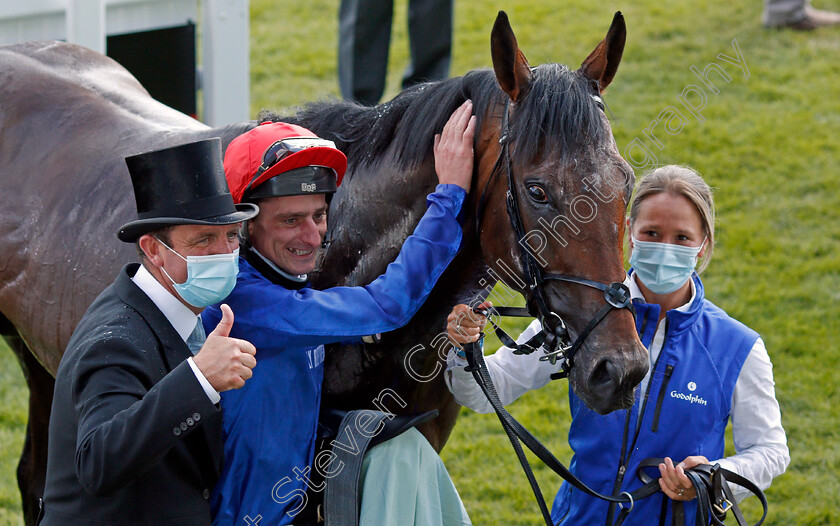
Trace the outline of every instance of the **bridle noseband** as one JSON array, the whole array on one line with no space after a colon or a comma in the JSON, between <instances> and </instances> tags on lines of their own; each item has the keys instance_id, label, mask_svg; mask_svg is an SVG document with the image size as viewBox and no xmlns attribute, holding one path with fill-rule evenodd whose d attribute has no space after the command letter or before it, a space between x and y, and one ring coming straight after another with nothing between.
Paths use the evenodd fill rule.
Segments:
<instances>
[{"instance_id":1,"label":"bridle noseband","mask_svg":"<svg viewBox=\"0 0 840 526\"><path fill-rule=\"evenodd\" d=\"M573 363L573 357L590 333L611 310L626 308L636 317L628 287L619 282L608 284L574 276L544 273L533 255L519 242L522 252L521 258L527 284L534 296L543 330L525 343L519 345L492 320L490 309L481 312L493 326L501 342L516 354L530 354L541 347L546 354L539 359L549 361L553 364L561 359L561 371L551 375L551 379L568 377ZM576 489L593 497L618 505L621 509L613 525L620 526L632 510L635 502L661 491L658 479L652 480L639 470L643 485L630 492L625 491L612 495L603 495L586 485L559 461L546 447L505 409L497 393L480 345L475 342L463 345L468 366L465 370L470 371L499 418L528 479L546 525L551 526L553 522L544 498L523 449L523 444L535 454L542 462ZM698 496L697 518L699 524L723 524L727 509L732 508L739 525L746 525L727 485L727 479L744 487L758 496L765 513L755 526L760 526L767 514L767 502L761 490L750 481L717 465L711 466L698 466L687 471ZM572 344L567 327L559 315L548 308L542 287L549 279L587 286L603 291L606 304L599 309ZM507 201L507 212L517 239L524 239L525 234L518 205L509 150L508 125L509 99L506 103L500 139L501 151L478 203L476 211L476 229L480 234L480 219L488 187L502 165L506 165L508 182ZM496 307L491 310L502 316L534 316L527 308ZM645 459L642 463L658 466L662 459ZM545 328L549 319L557 320L553 330L549 331ZM592 95L602 110L604 102Z\"/></svg>"},{"instance_id":2,"label":"bridle noseband","mask_svg":"<svg viewBox=\"0 0 840 526\"><path fill-rule=\"evenodd\" d=\"M522 221L513 174L512 160L510 154L510 135L509 124L510 100L506 99L499 141L500 153L477 206L476 228L479 233L480 218L489 184L504 165L507 177L506 209L515 236L520 247L520 264L523 269L525 282L531 291L537 310L536 316L530 310L500 307L492 310L503 316L527 316L536 317L541 321L543 330L525 344L517 345L510 336L500 334L501 329L493 323L502 343L513 348L516 354L529 354L542 346L546 355L540 359L549 361L553 364L560 360L561 371L553 374L552 379L568 377L573 365L573 358L591 332L611 310L627 308L636 317L628 287L619 281L607 284L585 278L560 274L544 273L534 255L529 252L522 242L526 234ZM606 304L598 310L573 343L566 325L558 314L549 309L543 288L544 282L553 280L573 283L603 290ZM599 97L592 95L593 98L603 111L603 103ZM555 327L549 331L547 323L551 319Z\"/></svg>"}]
</instances>

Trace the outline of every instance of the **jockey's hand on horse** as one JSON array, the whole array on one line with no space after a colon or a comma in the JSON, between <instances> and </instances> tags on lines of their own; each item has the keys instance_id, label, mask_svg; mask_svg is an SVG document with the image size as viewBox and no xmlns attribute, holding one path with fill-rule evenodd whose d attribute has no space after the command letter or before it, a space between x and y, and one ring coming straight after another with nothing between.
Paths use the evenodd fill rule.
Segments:
<instances>
[{"instance_id":1,"label":"jockey's hand on horse","mask_svg":"<svg viewBox=\"0 0 840 526\"><path fill-rule=\"evenodd\" d=\"M449 338L456 346L460 348L460 344L473 342L477 341L486 324L487 320L485 316L474 311L470 306L463 304L459 304L454 307L447 319L447 333ZM484 309L492 306L491 302L485 301L478 306L479 309Z\"/></svg>"},{"instance_id":2,"label":"jockey's hand on horse","mask_svg":"<svg viewBox=\"0 0 840 526\"><path fill-rule=\"evenodd\" d=\"M193 360L196 365L214 389L218 392L241 388L252 375L252 369L256 366L255 348L249 341L228 337L234 322L233 312L227 304L221 304L222 318L216 328L208 335L204 344Z\"/></svg>"},{"instance_id":3,"label":"jockey's hand on horse","mask_svg":"<svg viewBox=\"0 0 840 526\"><path fill-rule=\"evenodd\" d=\"M696 497L695 490L690 480L685 474L685 470L692 468L698 465L709 464L708 458L702 456L690 456L675 466L672 460L668 457L663 458L664 462L659 465L661 476L659 483L662 490L667 496L673 500L689 501Z\"/></svg>"},{"instance_id":4,"label":"jockey's hand on horse","mask_svg":"<svg viewBox=\"0 0 840 526\"><path fill-rule=\"evenodd\" d=\"M473 171L473 143L476 119L472 112L473 107L471 101L467 100L451 115L441 134L436 134L434 138L434 152L436 173L441 184L455 184L469 192Z\"/></svg>"}]
</instances>

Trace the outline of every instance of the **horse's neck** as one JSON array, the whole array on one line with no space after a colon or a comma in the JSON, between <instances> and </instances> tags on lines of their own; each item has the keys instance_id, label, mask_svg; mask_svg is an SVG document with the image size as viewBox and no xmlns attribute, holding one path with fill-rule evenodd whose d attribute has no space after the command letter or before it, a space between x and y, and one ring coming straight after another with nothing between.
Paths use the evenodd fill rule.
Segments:
<instances>
[{"instance_id":1,"label":"horse's neck","mask_svg":"<svg viewBox=\"0 0 840 526\"><path fill-rule=\"evenodd\" d=\"M312 280L317 287L341 285L352 286L366 285L385 271L388 264L397 257L405 241L413 232L427 210L427 195L434 191L437 181L432 161L428 160L413 171L384 173L380 170L351 174L351 184L337 195L330 208L329 247L325 252L321 270ZM473 223L469 203L465 203L460 215L464 218L463 233L464 239L459 253L435 288L431 303L452 305L471 302L477 298L486 298L499 277L488 270ZM429 313L429 318L435 318L437 314Z\"/></svg>"},{"instance_id":2,"label":"horse's neck","mask_svg":"<svg viewBox=\"0 0 840 526\"><path fill-rule=\"evenodd\" d=\"M325 253L321 271L315 279L315 283L350 285L365 285L384 272L388 263L396 258L404 242L413 232L426 210L426 197L434 188L434 171L430 175L425 165L411 172L401 172L393 168L387 171L380 166L374 167L363 167L345 176L350 184L340 188L331 205L329 216L329 246Z\"/></svg>"}]
</instances>

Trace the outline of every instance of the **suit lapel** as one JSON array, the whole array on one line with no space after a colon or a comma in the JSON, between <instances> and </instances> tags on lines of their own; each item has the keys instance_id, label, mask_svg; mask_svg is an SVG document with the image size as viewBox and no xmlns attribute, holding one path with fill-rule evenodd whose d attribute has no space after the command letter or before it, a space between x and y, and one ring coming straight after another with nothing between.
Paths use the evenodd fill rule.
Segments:
<instances>
[{"instance_id":1,"label":"suit lapel","mask_svg":"<svg viewBox=\"0 0 840 526\"><path fill-rule=\"evenodd\" d=\"M157 337L162 351L161 356L168 372L192 355L189 349L176 330L165 316L155 304L131 279L139 267L138 263L126 265L115 283L117 292L122 300L138 312L152 329Z\"/></svg>"},{"instance_id":2,"label":"suit lapel","mask_svg":"<svg viewBox=\"0 0 840 526\"><path fill-rule=\"evenodd\" d=\"M133 263L123 268L115 283L116 290L121 299L141 315L146 322L152 329L158 340L161 358L165 365L165 371L169 372L192 355L189 348L169 321L155 304L131 279L139 268L139 264ZM217 480L221 463L222 448L221 441L221 418L210 418L208 422L193 433L194 436L200 432L203 436L203 444L212 459L212 466L206 466L200 463L201 472L211 475L210 484Z\"/></svg>"}]
</instances>

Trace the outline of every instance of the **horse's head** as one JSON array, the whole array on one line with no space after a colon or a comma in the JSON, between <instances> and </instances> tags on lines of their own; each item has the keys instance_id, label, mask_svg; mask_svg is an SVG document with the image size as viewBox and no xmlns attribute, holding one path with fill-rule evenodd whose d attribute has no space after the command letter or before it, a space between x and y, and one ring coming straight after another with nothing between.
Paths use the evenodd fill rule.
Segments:
<instances>
[{"instance_id":1,"label":"horse's head","mask_svg":"<svg viewBox=\"0 0 840 526\"><path fill-rule=\"evenodd\" d=\"M607 295L604 289L625 279L623 259L624 216L633 185L633 172L616 147L600 95L614 77L623 52L626 31L622 15L617 13L606 37L575 72L557 63L530 68L518 46L506 15L501 11L492 32L491 42L494 70L501 91L497 104L488 105L476 146L478 179L473 191L483 257L500 279L526 296L529 308L560 341L575 342L569 378L575 393L590 407L601 414L632 405L634 389L648 369L647 352L638 339L631 308L621 308L626 290L616 284ZM619 308L603 307L610 302Z\"/></svg>"}]
</instances>

